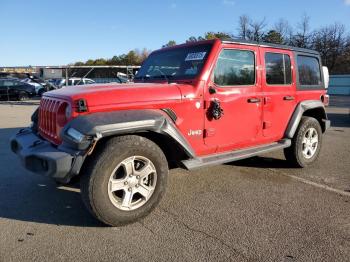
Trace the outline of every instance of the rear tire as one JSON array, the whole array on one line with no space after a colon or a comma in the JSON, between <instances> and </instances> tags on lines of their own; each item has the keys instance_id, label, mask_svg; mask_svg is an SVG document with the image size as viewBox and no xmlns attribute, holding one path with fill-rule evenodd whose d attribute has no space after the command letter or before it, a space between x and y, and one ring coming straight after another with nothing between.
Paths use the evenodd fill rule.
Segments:
<instances>
[{"instance_id":1,"label":"rear tire","mask_svg":"<svg viewBox=\"0 0 350 262\"><path fill-rule=\"evenodd\" d=\"M20 92L18 95L18 100L21 101L25 101L29 99L29 97L27 93L25 92Z\"/></svg>"},{"instance_id":2,"label":"rear tire","mask_svg":"<svg viewBox=\"0 0 350 262\"><path fill-rule=\"evenodd\" d=\"M292 140L292 143L290 147L284 149L284 154L286 158L293 166L300 167L305 167L311 164L316 161L319 156L322 144L322 131L321 127L319 123L315 118L303 116Z\"/></svg>"},{"instance_id":3,"label":"rear tire","mask_svg":"<svg viewBox=\"0 0 350 262\"><path fill-rule=\"evenodd\" d=\"M84 168L81 179L81 192L84 203L90 212L100 221L108 225L115 226L119 226L135 222L147 215L153 210L160 201L165 191L167 182L168 172L168 164L165 156L161 149L153 142L143 137L134 135L130 135L111 138L95 152L93 159L89 159L88 165Z\"/></svg>"}]
</instances>

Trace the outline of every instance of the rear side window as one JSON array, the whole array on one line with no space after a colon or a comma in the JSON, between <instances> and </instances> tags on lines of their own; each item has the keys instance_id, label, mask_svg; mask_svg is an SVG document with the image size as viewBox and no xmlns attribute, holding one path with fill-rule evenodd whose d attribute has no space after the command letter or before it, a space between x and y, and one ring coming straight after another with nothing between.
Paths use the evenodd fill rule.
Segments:
<instances>
[{"instance_id":1,"label":"rear side window","mask_svg":"<svg viewBox=\"0 0 350 262\"><path fill-rule=\"evenodd\" d=\"M15 82L11 81L7 81L5 80L3 85L9 87L16 85L15 84Z\"/></svg>"},{"instance_id":2,"label":"rear side window","mask_svg":"<svg viewBox=\"0 0 350 262\"><path fill-rule=\"evenodd\" d=\"M214 72L214 83L221 86L255 85L255 57L254 52L250 51L242 50L228 50L228 49L221 52L216 65Z\"/></svg>"},{"instance_id":3,"label":"rear side window","mask_svg":"<svg viewBox=\"0 0 350 262\"><path fill-rule=\"evenodd\" d=\"M322 84L321 79L319 60L315 57L308 56L298 55L297 64L298 65L299 81L300 85L320 85Z\"/></svg>"},{"instance_id":4,"label":"rear side window","mask_svg":"<svg viewBox=\"0 0 350 262\"><path fill-rule=\"evenodd\" d=\"M291 84L292 81L291 76L291 63L289 55L276 53L267 53L265 54L266 76L266 83L272 85L286 85Z\"/></svg>"}]
</instances>

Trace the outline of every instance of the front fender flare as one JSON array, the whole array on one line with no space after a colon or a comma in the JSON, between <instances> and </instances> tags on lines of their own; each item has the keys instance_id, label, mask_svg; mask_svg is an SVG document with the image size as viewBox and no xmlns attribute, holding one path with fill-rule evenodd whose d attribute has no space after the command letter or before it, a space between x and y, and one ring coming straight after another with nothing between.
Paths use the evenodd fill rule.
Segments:
<instances>
[{"instance_id":1,"label":"front fender flare","mask_svg":"<svg viewBox=\"0 0 350 262\"><path fill-rule=\"evenodd\" d=\"M65 134L68 128L74 128L86 136L97 137L103 137L149 131L169 136L177 142L184 150L189 157L195 157L195 152L181 133L176 127L172 120L165 113L158 110L150 110L126 110L110 112L101 112L79 116L68 123L61 132L61 136L65 142L69 142Z\"/></svg>"}]
</instances>

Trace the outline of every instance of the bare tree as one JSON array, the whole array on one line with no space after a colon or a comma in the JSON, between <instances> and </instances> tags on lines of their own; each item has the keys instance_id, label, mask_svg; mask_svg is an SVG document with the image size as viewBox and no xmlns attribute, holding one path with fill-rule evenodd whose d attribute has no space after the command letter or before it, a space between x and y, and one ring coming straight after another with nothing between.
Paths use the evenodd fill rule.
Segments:
<instances>
[{"instance_id":1,"label":"bare tree","mask_svg":"<svg viewBox=\"0 0 350 262\"><path fill-rule=\"evenodd\" d=\"M290 44L292 38L293 32L293 30L288 21L282 18L281 18L274 24L273 29L275 31L279 33L283 39L283 43L286 44Z\"/></svg>"},{"instance_id":2,"label":"bare tree","mask_svg":"<svg viewBox=\"0 0 350 262\"><path fill-rule=\"evenodd\" d=\"M320 52L323 62L329 69L332 72L337 63L339 58L345 53L347 45L347 38L345 32L345 25L336 23L335 24L328 26L323 27L313 32L312 37L312 48Z\"/></svg>"},{"instance_id":3,"label":"bare tree","mask_svg":"<svg viewBox=\"0 0 350 262\"><path fill-rule=\"evenodd\" d=\"M296 35L294 35L292 40L292 44L298 47L306 48L309 47L310 39L311 35L310 34L310 17L305 14L301 17L301 21L298 23L297 27L297 31Z\"/></svg>"},{"instance_id":4,"label":"bare tree","mask_svg":"<svg viewBox=\"0 0 350 262\"><path fill-rule=\"evenodd\" d=\"M249 27L251 22L251 19L246 15L242 15L239 17L238 32L238 37L245 40L249 39L250 31Z\"/></svg>"},{"instance_id":5,"label":"bare tree","mask_svg":"<svg viewBox=\"0 0 350 262\"><path fill-rule=\"evenodd\" d=\"M252 21L249 23L250 29L250 37L249 35L250 40L253 40L258 42L261 41L264 35L265 34L264 29L266 26L266 20L265 18L260 21Z\"/></svg>"}]
</instances>

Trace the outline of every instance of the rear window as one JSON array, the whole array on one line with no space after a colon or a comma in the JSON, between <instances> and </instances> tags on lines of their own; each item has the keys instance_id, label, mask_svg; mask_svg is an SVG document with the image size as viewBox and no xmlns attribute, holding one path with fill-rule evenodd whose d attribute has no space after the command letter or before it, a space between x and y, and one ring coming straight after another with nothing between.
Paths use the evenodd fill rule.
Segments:
<instances>
[{"instance_id":1,"label":"rear window","mask_svg":"<svg viewBox=\"0 0 350 262\"><path fill-rule=\"evenodd\" d=\"M265 54L266 76L266 80L267 84L274 85L286 85L291 84L292 81L291 76L291 63L289 55L285 54L275 53L267 53Z\"/></svg>"},{"instance_id":2,"label":"rear window","mask_svg":"<svg viewBox=\"0 0 350 262\"><path fill-rule=\"evenodd\" d=\"M319 60L315 57L300 55L298 55L297 63L299 76L299 84L305 86L318 86L322 84Z\"/></svg>"}]
</instances>

